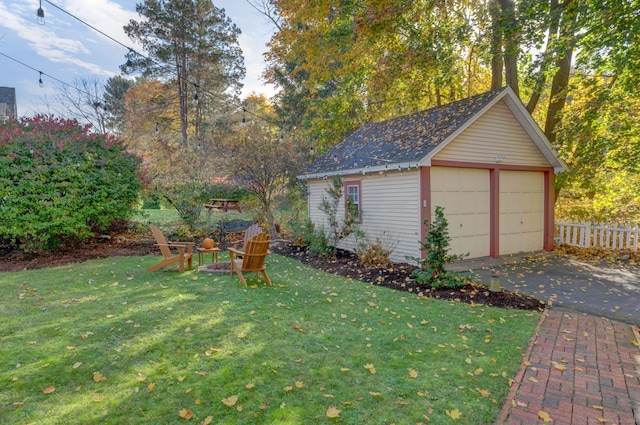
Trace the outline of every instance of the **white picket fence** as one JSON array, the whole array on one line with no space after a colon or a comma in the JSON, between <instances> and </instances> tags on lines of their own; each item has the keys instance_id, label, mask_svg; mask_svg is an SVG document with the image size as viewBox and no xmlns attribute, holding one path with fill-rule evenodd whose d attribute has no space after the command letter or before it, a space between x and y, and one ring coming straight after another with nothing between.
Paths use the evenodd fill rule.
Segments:
<instances>
[{"instance_id":1,"label":"white picket fence","mask_svg":"<svg viewBox=\"0 0 640 425\"><path fill-rule=\"evenodd\" d=\"M556 230L555 236L557 243L580 247L601 247L606 249L623 250L632 252L640 250L640 226L636 225L623 226L607 224L567 221L557 220L555 224Z\"/></svg>"}]
</instances>

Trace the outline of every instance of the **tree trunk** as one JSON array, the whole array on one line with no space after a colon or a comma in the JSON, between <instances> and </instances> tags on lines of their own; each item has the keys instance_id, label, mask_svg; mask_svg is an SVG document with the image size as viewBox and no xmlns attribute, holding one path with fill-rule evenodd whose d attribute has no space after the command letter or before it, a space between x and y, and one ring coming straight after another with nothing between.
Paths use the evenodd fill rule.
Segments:
<instances>
[{"instance_id":1,"label":"tree trunk","mask_svg":"<svg viewBox=\"0 0 640 425\"><path fill-rule=\"evenodd\" d=\"M505 76L506 84L512 88L515 94L519 96L518 69L517 65L518 61L520 36L519 35L519 27L515 12L515 6L513 0L498 0L501 8L503 38L505 46L504 49L504 56Z\"/></svg>"},{"instance_id":2,"label":"tree trunk","mask_svg":"<svg viewBox=\"0 0 640 425\"><path fill-rule=\"evenodd\" d=\"M558 57L556 61L557 72L553 77L545 125L545 134L552 144L556 142L556 132L561 120L561 114L566 102L567 92L570 76L571 64L575 42L574 28L577 17L577 0L567 0L564 11L560 31L559 38L563 43L563 50Z\"/></svg>"},{"instance_id":3,"label":"tree trunk","mask_svg":"<svg viewBox=\"0 0 640 425\"><path fill-rule=\"evenodd\" d=\"M550 22L548 32L548 39L546 48L543 54L532 94L526 107L529 113L533 113L539 101L546 84L546 71L553 55L553 53L558 36L558 31L560 15L558 0L550 0Z\"/></svg>"},{"instance_id":4,"label":"tree trunk","mask_svg":"<svg viewBox=\"0 0 640 425\"><path fill-rule=\"evenodd\" d=\"M491 89L496 89L502 87L503 81L503 58L502 47L503 31L502 33L500 6L497 0L491 0L489 4L489 10L492 21L492 33L490 50L491 58L491 77L492 75Z\"/></svg>"},{"instance_id":5,"label":"tree trunk","mask_svg":"<svg viewBox=\"0 0 640 425\"><path fill-rule=\"evenodd\" d=\"M188 84L187 59L185 54L179 53L176 59L177 63L177 77L179 100L180 116L182 139L182 144L184 148L188 147L188 95L187 97L188 89Z\"/></svg>"}]
</instances>

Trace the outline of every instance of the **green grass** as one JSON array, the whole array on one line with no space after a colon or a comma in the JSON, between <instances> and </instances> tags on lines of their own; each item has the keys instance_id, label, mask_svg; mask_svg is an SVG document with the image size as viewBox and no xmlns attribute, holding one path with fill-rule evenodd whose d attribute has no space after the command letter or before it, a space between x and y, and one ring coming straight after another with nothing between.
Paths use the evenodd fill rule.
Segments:
<instances>
[{"instance_id":1,"label":"green grass","mask_svg":"<svg viewBox=\"0 0 640 425\"><path fill-rule=\"evenodd\" d=\"M447 423L494 424L539 317L538 313L473 306L419 297L320 272L289 258L271 255L267 264L274 286L268 287L252 276L246 289L234 277L178 272L172 268L150 273L144 270L159 257L117 257L50 269L0 274L0 421L4 424L148 424L201 423L211 416L212 424L388 424ZM326 413L333 405L342 411L332 420ZM180 412L193 412L190 421L180 417ZM53 385L55 391L47 395L43 390ZM235 396L235 405L223 404Z\"/></svg>"}]
</instances>

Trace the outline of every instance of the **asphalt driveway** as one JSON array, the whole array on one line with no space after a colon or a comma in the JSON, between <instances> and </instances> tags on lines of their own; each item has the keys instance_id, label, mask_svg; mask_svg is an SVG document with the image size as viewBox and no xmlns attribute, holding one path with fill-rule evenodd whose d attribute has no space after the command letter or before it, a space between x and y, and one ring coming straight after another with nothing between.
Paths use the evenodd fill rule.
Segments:
<instances>
[{"instance_id":1,"label":"asphalt driveway","mask_svg":"<svg viewBox=\"0 0 640 425\"><path fill-rule=\"evenodd\" d=\"M477 278L488 285L491 278L491 269L499 270L501 283L504 288L532 296L547 303L551 306L559 306L576 311L609 318L631 324L640 325L640 265L623 261L592 263L568 256L545 252L532 254L509 256L498 259L485 258L461 261L451 265L451 269L476 273Z\"/></svg>"}]
</instances>

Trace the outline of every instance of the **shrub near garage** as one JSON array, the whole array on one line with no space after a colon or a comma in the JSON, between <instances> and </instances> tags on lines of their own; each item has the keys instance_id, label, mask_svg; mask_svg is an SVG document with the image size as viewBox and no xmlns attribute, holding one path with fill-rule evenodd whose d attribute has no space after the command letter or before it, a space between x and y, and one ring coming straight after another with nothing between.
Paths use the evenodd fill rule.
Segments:
<instances>
[{"instance_id":1,"label":"shrub near garage","mask_svg":"<svg viewBox=\"0 0 640 425\"><path fill-rule=\"evenodd\" d=\"M137 175L140 159L126 152L119 140L107 135L90 134L88 126L82 127L75 121L39 115L18 121L10 120L0 125L0 238L10 241L28 251L51 250L66 242L75 242L89 237L95 232L103 231L119 219L129 219L134 211L133 206L137 199L141 184Z\"/></svg>"}]
</instances>

